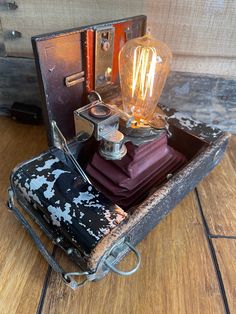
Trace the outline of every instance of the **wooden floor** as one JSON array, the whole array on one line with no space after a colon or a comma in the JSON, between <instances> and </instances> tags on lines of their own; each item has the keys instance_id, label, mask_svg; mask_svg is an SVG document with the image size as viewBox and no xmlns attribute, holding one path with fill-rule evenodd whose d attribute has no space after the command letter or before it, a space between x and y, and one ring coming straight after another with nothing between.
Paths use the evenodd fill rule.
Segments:
<instances>
[{"instance_id":1,"label":"wooden floor","mask_svg":"<svg viewBox=\"0 0 236 314\"><path fill-rule=\"evenodd\" d=\"M51 270L35 248L30 238L16 220L11 212L6 209L6 192L10 171L18 163L42 151L47 148L44 130L43 126L31 126L19 124L0 116L0 132L1 136L0 157L0 313L31 313L43 313L108 314L115 313L121 314L177 313L198 314L236 313L236 158L236 135L232 140L226 155L220 165L163 220L138 246L142 256L142 262L140 270L132 276L126 278L110 274L100 282L89 283L81 289L75 292L71 290L62 282L58 275ZM71 262L43 236L42 237L49 250L53 251L59 261L68 271L76 269ZM120 267L130 267L134 259L131 254L121 263Z\"/></svg>"}]
</instances>

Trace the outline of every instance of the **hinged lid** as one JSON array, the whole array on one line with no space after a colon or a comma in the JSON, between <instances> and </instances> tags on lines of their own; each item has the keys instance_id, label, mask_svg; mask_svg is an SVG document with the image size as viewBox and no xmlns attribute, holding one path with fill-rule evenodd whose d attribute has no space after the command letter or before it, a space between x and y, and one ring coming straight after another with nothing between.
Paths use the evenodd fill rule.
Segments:
<instances>
[{"instance_id":1,"label":"hinged lid","mask_svg":"<svg viewBox=\"0 0 236 314\"><path fill-rule=\"evenodd\" d=\"M72 139L75 134L73 115L73 111L86 104L86 95L89 90L95 89L101 92L106 92L110 90L119 83L118 72L118 57L120 49L128 39L144 35L146 27L146 16L143 15L115 21L82 27L75 29L42 35L36 36L32 38L32 42L41 89L45 122L47 126L49 145L54 145L53 141L51 125L51 121L55 120L66 139Z\"/></svg>"}]
</instances>

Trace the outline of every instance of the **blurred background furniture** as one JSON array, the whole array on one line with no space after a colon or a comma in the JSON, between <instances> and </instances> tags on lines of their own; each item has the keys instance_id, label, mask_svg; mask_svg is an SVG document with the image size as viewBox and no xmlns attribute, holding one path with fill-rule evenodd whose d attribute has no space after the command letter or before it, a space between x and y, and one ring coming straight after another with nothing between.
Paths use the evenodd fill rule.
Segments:
<instances>
[{"instance_id":1,"label":"blurred background furniture","mask_svg":"<svg viewBox=\"0 0 236 314\"><path fill-rule=\"evenodd\" d=\"M235 75L236 71L236 4L233 0L215 1L199 0L193 1L181 0L175 1L167 0L153 1L149 0L113 1L102 0L96 1L71 1L22 0L10 1L0 0L0 107L10 107L16 101L40 106L40 99L30 39L33 35L65 29L140 14L146 14L153 36L167 43L172 50L174 56L172 66L173 73L169 76L161 101L166 104L191 114L195 118L235 133L236 111Z\"/></svg>"}]
</instances>

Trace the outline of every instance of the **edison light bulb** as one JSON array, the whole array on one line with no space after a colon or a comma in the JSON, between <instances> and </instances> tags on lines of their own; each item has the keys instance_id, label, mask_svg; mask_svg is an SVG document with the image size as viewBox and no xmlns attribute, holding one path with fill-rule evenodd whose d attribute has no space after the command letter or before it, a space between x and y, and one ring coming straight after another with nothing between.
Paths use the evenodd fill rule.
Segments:
<instances>
[{"instance_id":1,"label":"edison light bulb","mask_svg":"<svg viewBox=\"0 0 236 314\"><path fill-rule=\"evenodd\" d=\"M172 54L167 45L160 41L153 39L148 33L148 35L130 40L125 44L120 52L119 59L119 69L124 111L134 117L136 121L141 122L150 119L155 109L162 91L168 74L170 69L170 62L172 58Z\"/></svg>"}]
</instances>

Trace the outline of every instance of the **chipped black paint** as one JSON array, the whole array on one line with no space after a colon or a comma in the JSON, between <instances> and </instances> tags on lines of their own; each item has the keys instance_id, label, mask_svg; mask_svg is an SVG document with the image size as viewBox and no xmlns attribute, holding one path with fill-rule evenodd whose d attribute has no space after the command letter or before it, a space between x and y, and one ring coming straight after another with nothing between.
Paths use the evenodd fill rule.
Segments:
<instances>
[{"instance_id":1,"label":"chipped black paint","mask_svg":"<svg viewBox=\"0 0 236 314\"><path fill-rule=\"evenodd\" d=\"M52 227L58 230L73 243L74 246L81 250L86 254L90 253L97 243L113 229L120 222L124 219L125 214L118 206L113 204L102 194L89 184L84 182L82 178L74 171L49 152L27 162L13 172L12 177L12 183L23 195L26 200L36 208L44 213L46 219L50 221Z\"/></svg>"},{"instance_id":2,"label":"chipped black paint","mask_svg":"<svg viewBox=\"0 0 236 314\"><path fill-rule=\"evenodd\" d=\"M210 144L211 143L213 143L216 139L221 137L224 133L223 131L218 128L214 127L210 125L194 119L189 115L182 112L179 112L172 108L169 108L164 105L159 104L161 105L160 106L169 118L167 120L169 124L181 129L186 132L191 134L194 135L200 139L205 141Z\"/></svg>"}]
</instances>

